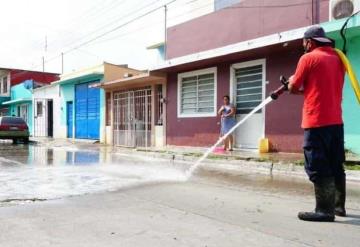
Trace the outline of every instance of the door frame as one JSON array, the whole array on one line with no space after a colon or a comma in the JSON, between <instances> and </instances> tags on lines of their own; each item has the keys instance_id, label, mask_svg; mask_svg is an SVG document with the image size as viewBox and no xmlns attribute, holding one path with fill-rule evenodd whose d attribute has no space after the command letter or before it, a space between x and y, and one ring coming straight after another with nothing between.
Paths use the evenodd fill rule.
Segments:
<instances>
[{"instance_id":1,"label":"door frame","mask_svg":"<svg viewBox=\"0 0 360 247\"><path fill-rule=\"evenodd\" d=\"M235 86L236 88L235 71L236 69L249 67L258 65L262 65L263 72L262 77L262 100L263 102L266 98L266 58L260 58L262 59L251 60L249 61L232 64L230 67L230 95L231 101L235 106L236 108L236 93ZM266 118L265 110L266 112L266 107L265 105L261 114L262 114L263 120L261 138L265 138L265 125L266 121L265 116ZM236 143L236 140L234 140L234 143Z\"/></svg>"}]
</instances>

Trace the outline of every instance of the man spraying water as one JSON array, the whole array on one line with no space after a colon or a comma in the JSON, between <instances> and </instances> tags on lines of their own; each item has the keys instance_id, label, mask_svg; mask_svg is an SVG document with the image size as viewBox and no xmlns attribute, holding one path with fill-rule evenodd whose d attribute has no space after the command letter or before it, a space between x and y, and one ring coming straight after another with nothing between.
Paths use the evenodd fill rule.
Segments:
<instances>
[{"instance_id":1,"label":"man spraying water","mask_svg":"<svg viewBox=\"0 0 360 247\"><path fill-rule=\"evenodd\" d=\"M298 215L299 219L307 221L322 221L329 222L334 221L335 215L340 216L346 216L345 206L346 188L346 182L343 164L345 160L344 141L344 135L341 103L345 72L345 68L340 58L337 53L333 48L333 41L326 37L324 30L319 26L312 26L304 33L303 45L306 53L300 59L297 66L295 74L290 78L288 87L291 94L304 94L304 101L302 117L302 127L304 130L304 143L305 169L310 180L314 185L316 203L315 212L300 212Z\"/></svg>"}]
</instances>

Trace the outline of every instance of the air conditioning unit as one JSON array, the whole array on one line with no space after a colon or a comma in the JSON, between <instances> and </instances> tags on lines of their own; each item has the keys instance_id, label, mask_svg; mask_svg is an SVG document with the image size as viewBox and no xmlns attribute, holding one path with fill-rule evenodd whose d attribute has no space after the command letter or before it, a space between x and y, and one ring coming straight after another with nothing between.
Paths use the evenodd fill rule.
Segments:
<instances>
[{"instance_id":1,"label":"air conditioning unit","mask_svg":"<svg viewBox=\"0 0 360 247\"><path fill-rule=\"evenodd\" d=\"M348 17L357 12L360 11L360 0L330 0L329 9L329 16L330 20L336 20Z\"/></svg>"}]
</instances>

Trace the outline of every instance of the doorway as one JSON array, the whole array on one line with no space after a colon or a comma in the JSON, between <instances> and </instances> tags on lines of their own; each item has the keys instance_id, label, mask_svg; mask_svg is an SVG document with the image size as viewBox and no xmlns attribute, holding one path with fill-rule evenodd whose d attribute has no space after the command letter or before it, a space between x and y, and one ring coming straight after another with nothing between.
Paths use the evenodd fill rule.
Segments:
<instances>
[{"instance_id":1,"label":"doorway","mask_svg":"<svg viewBox=\"0 0 360 247\"><path fill-rule=\"evenodd\" d=\"M120 146L137 147L135 146L145 147L151 145L152 115L151 111L152 107L152 92L150 87L141 89L131 90L114 93L114 118L113 122L114 130L114 145Z\"/></svg>"},{"instance_id":2,"label":"doorway","mask_svg":"<svg viewBox=\"0 0 360 247\"><path fill-rule=\"evenodd\" d=\"M251 61L232 65L232 83L231 87L233 91L233 97L236 110L237 122L240 121L258 105L264 100L265 94L265 59ZM257 112L243 124L239 126L235 133L235 146L239 148L248 149L257 149L258 147L259 140L264 137L265 127L265 110L262 109Z\"/></svg>"},{"instance_id":3,"label":"doorway","mask_svg":"<svg viewBox=\"0 0 360 247\"><path fill-rule=\"evenodd\" d=\"M48 130L47 128L48 134L47 132L48 137L53 137L53 100L48 100L47 103L47 122Z\"/></svg>"}]
</instances>

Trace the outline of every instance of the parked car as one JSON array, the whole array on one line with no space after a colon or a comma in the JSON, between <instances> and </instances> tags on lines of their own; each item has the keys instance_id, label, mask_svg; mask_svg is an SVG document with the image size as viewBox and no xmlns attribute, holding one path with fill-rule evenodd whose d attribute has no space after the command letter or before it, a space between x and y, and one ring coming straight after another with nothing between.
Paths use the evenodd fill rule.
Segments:
<instances>
[{"instance_id":1,"label":"parked car","mask_svg":"<svg viewBox=\"0 0 360 247\"><path fill-rule=\"evenodd\" d=\"M3 116L5 117L0 117L0 139L9 139L13 140L13 143L17 143L20 139L21 140L25 143L29 143L29 131L27 123L21 118L19 117L11 117Z\"/></svg>"}]
</instances>

